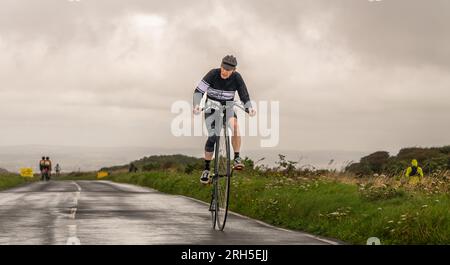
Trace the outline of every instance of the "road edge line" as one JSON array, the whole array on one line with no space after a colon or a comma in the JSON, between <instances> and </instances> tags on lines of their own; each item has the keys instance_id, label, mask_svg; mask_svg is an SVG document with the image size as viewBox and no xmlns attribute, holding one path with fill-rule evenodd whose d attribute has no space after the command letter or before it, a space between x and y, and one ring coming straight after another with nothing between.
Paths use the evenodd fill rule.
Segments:
<instances>
[{"instance_id":1,"label":"road edge line","mask_svg":"<svg viewBox=\"0 0 450 265\"><path fill-rule=\"evenodd\" d=\"M305 232L292 230L287 229L278 227L272 225L259 220L255 219L249 217L229 210L228 212L236 216L249 220L257 222L258 224L278 230L286 232L296 233L300 233L306 236L331 245L340 245L340 243L339 242L326 239L310 234ZM209 204L203 201L190 197L183 195L174 195L172 196L177 196L192 200L206 205L210 205Z\"/></svg>"}]
</instances>

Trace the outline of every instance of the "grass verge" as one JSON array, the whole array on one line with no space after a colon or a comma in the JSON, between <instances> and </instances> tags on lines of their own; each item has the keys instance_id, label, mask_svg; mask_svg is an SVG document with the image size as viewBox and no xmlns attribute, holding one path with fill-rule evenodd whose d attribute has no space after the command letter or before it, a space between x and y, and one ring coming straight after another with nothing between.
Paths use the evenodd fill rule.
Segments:
<instances>
[{"instance_id":1,"label":"grass verge","mask_svg":"<svg viewBox=\"0 0 450 265\"><path fill-rule=\"evenodd\" d=\"M0 190L3 190L11 188L30 182L35 181L35 179L33 178L24 178L18 175L12 174L4 174L0 175Z\"/></svg>"}]
</instances>

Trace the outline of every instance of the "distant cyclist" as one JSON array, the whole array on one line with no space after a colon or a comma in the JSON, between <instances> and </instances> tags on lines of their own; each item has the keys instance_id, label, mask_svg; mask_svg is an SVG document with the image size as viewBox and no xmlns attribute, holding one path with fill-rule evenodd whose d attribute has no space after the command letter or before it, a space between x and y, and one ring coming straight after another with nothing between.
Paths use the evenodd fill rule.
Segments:
<instances>
[{"instance_id":1,"label":"distant cyclist","mask_svg":"<svg viewBox=\"0 0 450 265\"><path fill-rule=\"evenodd\" d=\"M241 75L236 70L237 64L237 60L233 55L228 55L222 59L221 68L210 70L195 89L193 100L194 108L193 112L196 116L201 113L200 102L206 92L208 101L214 101L224 105L228 102L234 101L236 91L238 92L240 100L244 103L244 107L249 110L249 116L256 116L256 110L252 107L246 85ZM234 169L239 170L244 168L240 154L241 141L236 114L229 118L229 123L233 131L231 140L234 152ZM200 179L201 183L205 184L209 183L210 177L210 164L213 156L215 141L215 136L210 133L205 145L205 153L204 158L205 162L205 166ZM215 114L213 109L209 112L205 113L205 119ZM215 125L213 121L212 126L213 130Z\"/></svg>"},{"instance_id":2,"label":"distant cyclist","mask_svg":"<svg viewBox=\"0 0 450 265\"><path fill-rule=\"evenodd\" d=\"M52 170L52 163L49 157L46 157L45 160L44 164L44 168L47 170L48 174L48 178L50 178Z\"/></svg>"},{"instance_id":3,"label":"distant cyclist","mask_svg":"<svg viewBox=\"0 0 450 265\"><path fill-rule=\"evenodd\" d=\"M40 161L39 163L39 167L40 171L42 171L45 165L45 163L46 157L43 156Z\"/></svg>"},{"instance_id":4,"label":"distant cyclist","mask_svg":"<svg viewBox=\"0 0 450 265\"><path fill-rule=\"evenodd\" d=\"M43 171L45 167L45 162L46 158L44 157L42 157L39 163L39 167L41 174L42 177L43 175Z\"/></svg>"},{"instance_id":5,"label":"distant cyclist","mask_svg":"<svg viewBox=\"0 0 450 265\"><path fill-rule=\"evenodd\" d=\"M59 164L57 164L55 168L56 176L59 176L60 174L61 169Z\"/></svg>"}]
</instances>

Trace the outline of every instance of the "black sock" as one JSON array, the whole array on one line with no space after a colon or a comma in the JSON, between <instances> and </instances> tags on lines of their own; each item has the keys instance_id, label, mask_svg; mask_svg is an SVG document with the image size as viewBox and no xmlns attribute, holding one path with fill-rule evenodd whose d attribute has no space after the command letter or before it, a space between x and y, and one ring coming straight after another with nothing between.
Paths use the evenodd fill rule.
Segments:
<instances>
[{"instance_id":1,"label":"black sock","mask_svg":"<svg viewBox=\"0 0 450 265\"><path fill-rule=\"evenodd\" d=\"M210 170L210 166L211 160L205 160L205 170L209 170L208 171Z\"/></svg>"},{"instance_id":2,"label":"black sock","mask_svg":"<svg viewBox=\"0 0 450 265\"><path fill-rule=\"evenodd\" d=\"M238 158L239 156L240 158L240 153L239 152L235 152L234 155L234 159Z\"/></svg>"}]
</instances>

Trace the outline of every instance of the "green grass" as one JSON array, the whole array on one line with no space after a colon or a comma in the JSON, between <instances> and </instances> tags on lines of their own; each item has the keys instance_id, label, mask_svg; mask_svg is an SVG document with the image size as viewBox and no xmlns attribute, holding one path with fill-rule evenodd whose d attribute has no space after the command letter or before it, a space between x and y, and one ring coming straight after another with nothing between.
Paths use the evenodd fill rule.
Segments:
<instances>
[{"instance_id":1,"label":"green grass","mask_svg":"<svg viewBox=\"0 0 450 265\"><path fill-rule=\"evenodd\" d=\"M3 190L15 187L16 186L20 185L33 181L35 181L35 178L30 179L28 178L24 178L18 175L12 174L2 174L4 175L0 175L0 190Z\"/></svg>"},{"instance_id":2,"label":"green grass","mask_svg":"<svg viewBox=\"0 0 450 265\"><path fill-rule=\"evenodd\" d=\"M362 195L357 185L325 180L312 179L306 180L293 180L282 176L274 177L255 174L246 176L244 172L233 176L232 183L230 206L231 210L256 219L284 228L309 232L318 235L335 238L353 244L365 244L368 238L373 237L381 238L382 244L450 244L450 198L448 194L432 195L418 193L398 192L391 196L374 199L369 199ZM114 174L104 180L127 183L150 187L169 194L180 194L209 202L212 188L201 185L198 180L199 171L189 174L174 172L155 171L151 172L128 174ZM90 179L95 179L95 175L90 175ZM82 179L89 179L86 174Z\"/></svg>"}]
</instances>

